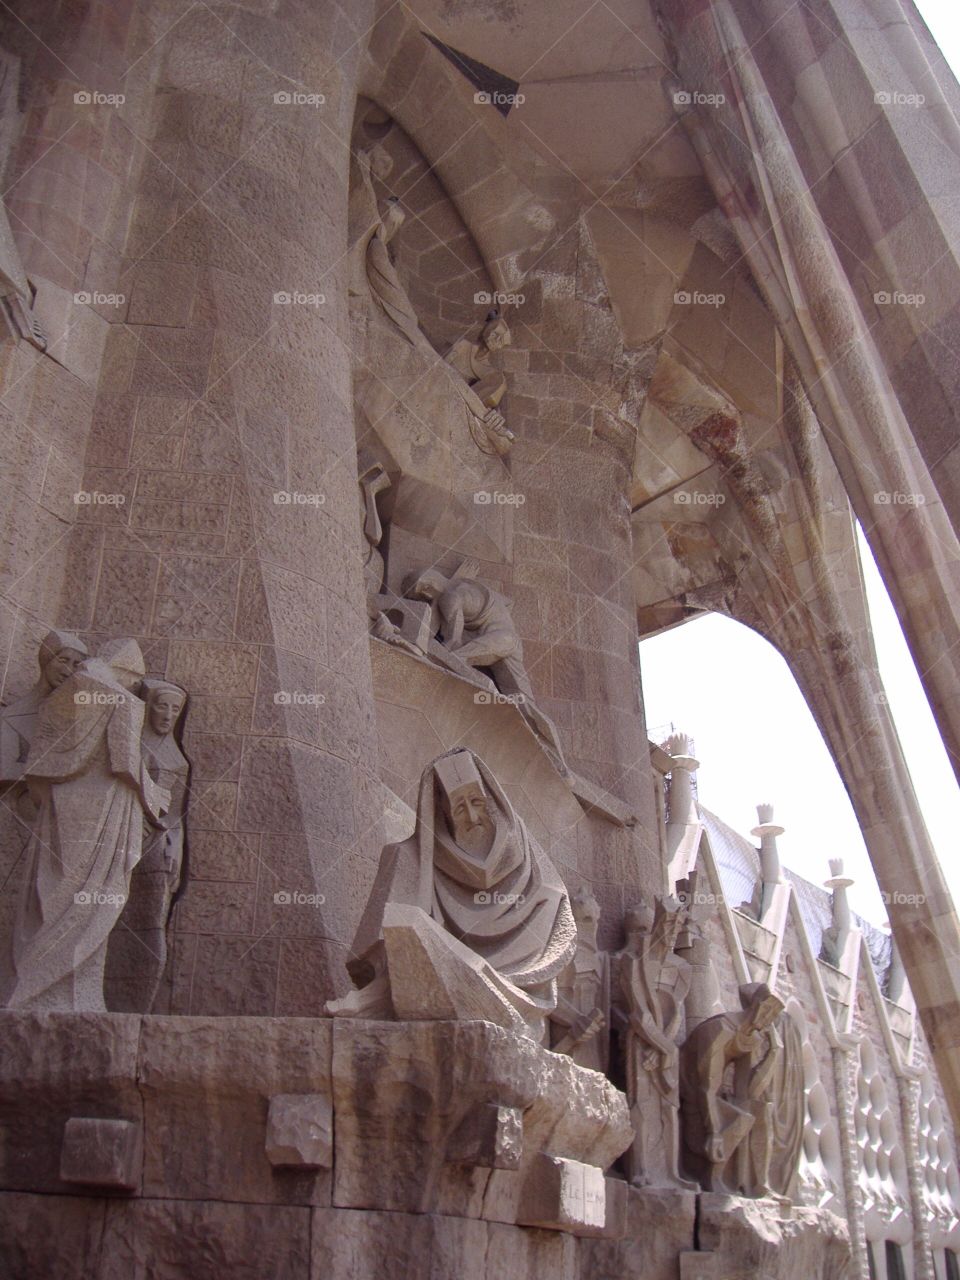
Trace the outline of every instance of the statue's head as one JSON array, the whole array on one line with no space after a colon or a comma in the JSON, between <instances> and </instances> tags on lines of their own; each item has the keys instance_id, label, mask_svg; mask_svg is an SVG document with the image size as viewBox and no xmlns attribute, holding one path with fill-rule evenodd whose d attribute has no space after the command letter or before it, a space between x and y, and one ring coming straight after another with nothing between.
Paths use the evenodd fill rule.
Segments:
<instances>
[{"instance_id":1,"label":"statue's head","mask_svg":"<svg viewBox=\"0 0 960 1280\"><path fill-rule=\"evenodd\" d=\"M600 904L588 889L583 887L574 894L571 899L571 907L579 935L595 943L600 914Z\"/></svg>"},{"instance_id":2,"label":"statue's head","mask_svg":"<svg viewBox=\"0 0 960 1280\"><path fill-rule=\"evenodd\" d=\"M77 636L64 631L51 630L40 643L38 658L42 680L50 690L56 689L73 673L88 654L87 648Z\"/></svg>"},{"instance_id":3,"label":"statue's head","mask_svg":"<svg viewBox=\"0 0 960 1280\"><path fill-rule=\"evenodd\" d=\"M145 678L142 684L141 694L147 705L147 718L150 728L159 736L165 736L173 730L186 703L187 697L186 691L179 686L170 682Z\"/></svg>"},{"instance_id":4,"label":"statue's head","mask_svg":"<svg viewBox=\"0 0 960 1280\"><path fill-rule=\"evenodd\" d=\"M481 342L491 352L495 352L512 344L512 335L506 320L494 309L488 316L481 334Z\"/></svg>"},{"instance_id":5,"label":"statue's head","mask_svg":"<svg viewBox=\"0 0 960 1280\"><path fill-rule=\"evenodd\" d=\"M397 196L391 196L387 199L383 214L384 234L385 240L390 241L402 226L405 221L405 214Z\"/></svg>"},{"instance_id":6,"label":"statue's head","mask_svg":"<svg viewBox=\"0 0 960 1280\"><path fill-rule=\"evenodd\" d=\"M740 986L740 1002L747 1015L746 1026L753 1030L762 1031L770 1027L785 1007L784 1002L772 992L766 983L753 983Z\"/></svg>"},{"instance_id":7,"label":"statue's head","mask_svg":"<svg viewBox=\"0 0 960 1280\"><path fill-rule=\"evenodd\" d=\"M494 818L490 811L488 799L479 771L471 753L467 751L457 751L441 758L434 767L438 783L440 805L455 843L471 855L484 856L491 849L496 829Z\"/></svg>"},{"instance_id":8,"label":"statue's head","mask_svg":"<svg viewBox=\"0 0 960 1280\"><path fill-rule=\"evenodd\" d=\"M108 641L103 647L99 656L104 663L110 667L113 678L126 689L131 692L139 686L145 674L145 665L142 653L136 641L129 638Z\"/></svg>"},{"instance_id":9,"label":"statue's head","mask_svg":"<svg viewBox=\"0 0 960 1280\"><path fill-rule=\"evenodd\" d=\"M642 899L624 913L624 926L628 948L633 947L652 929L654 921L654 908L647 900Z\"/></svg>"},{"instance_id":10,"label":"statue's head","mask_svg":"<svg viewBox=\"0 0 960 1280\"><path fill-rule=\"evenodd\" d=\"M404 597L432 602L440 597L448 585L448 580L446 576L436 569L427 569L414 571L406 576L402 583L402 593Z\"/></svg>"}]
</instances>

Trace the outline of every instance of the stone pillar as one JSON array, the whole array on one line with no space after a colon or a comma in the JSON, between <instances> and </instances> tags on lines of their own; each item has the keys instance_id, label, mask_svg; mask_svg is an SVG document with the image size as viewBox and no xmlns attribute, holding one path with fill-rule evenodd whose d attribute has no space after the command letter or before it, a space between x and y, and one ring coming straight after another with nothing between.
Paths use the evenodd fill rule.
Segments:
<instances>
[{"instance_id":1,"label":"stone pillar","mask_svg":"<svg viewBox=\"0 0 960 1280\"><path fill-rule=\"evenodd\" d=\"M178 682L191 694L183 747L193 766L187 880L175 912L168 1007L179 1013L316 1015L336 988L380 844L372 697L359 539L345 262L349 142L356 64L374 5L280 0L261 13L238 4L221 14L195 7L170 24L145 0L106 27L118 41L110 84L100 85L92 16L64 58L91 86L125 92L124 129L109 119L102 151L118 162L120 193L89 194L111 235L90 245L85 286L123 297L110 314L89 439L84 441L82 396L64 406L78 421L74 447L87 461L79 488L116 497L116 502L85 507L72 540L65 611L94 649L110 635L136 635L151 673ZM61 102L57 129L91 138L87 107L68 96ZM54 201L73 197L63 183L49 191Z\"/></svg>"},{"instance_id":2,"label":"stone pillar","mask_svg":"<svg viewBox=\"0 0 960 1280\"><path fill-rule=\"evenodd\" d=\"M667 848L670 861L668 871L668 889L672 891L674 884L688 875L695 865L699 845L700 823L694 789L693 776L700 766L693 753L695 749L693 739L684 733L672 734L664 746L671 758L671 766L668 803Z\"/></svg>"},{"instance_id":3,"label":"stone pillar","mask_svg":"<svg viewBox=\"0 0 960 1280\"><path fill-rule=\"evenodd\" d=\"M758 824L750 833L760 839L761 888L759 918L762 920L771 903L776 888L782 878L780 860L777 845L777 838L785 832L783 827L773 823L773 806L767 803L757 805Z\"/></svg>"},{"instance_id":4,"label":"stone pillar","mask_svg":"<svg viewBox=\"0 0 960 1280\"><path fill-rule=\"evenodd\" d=\"M903 1135L913 1228L913 1275L916 1280L937 1280L932 1257L927 1207L924 1201L924 1178L918 1147L919 1117L919 1080L914 1069L896 1073L901 1116L901 1131Z\"/></svg>"},{"instance_id":5,"label":"stone pillar","mask_svg":"<svg viewBox=\"0 0 960 1280\"><path fill-rule=\"evenodd\" d=\"M832 1048L838 1126L843 1166L843 1192L850 1237L851 1259L850 1280L870 1280L862 1196L859 1181L860 1154L856 1136L853 1108L857 1085L857 1056L855 1040L847 1035L841 1043Z\"/></svg>"}]
</instances>

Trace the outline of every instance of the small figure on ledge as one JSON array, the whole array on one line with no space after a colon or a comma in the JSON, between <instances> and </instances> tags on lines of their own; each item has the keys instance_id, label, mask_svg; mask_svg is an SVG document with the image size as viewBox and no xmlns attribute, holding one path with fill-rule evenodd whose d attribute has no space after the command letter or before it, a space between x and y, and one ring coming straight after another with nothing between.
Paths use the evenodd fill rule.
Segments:
<instances>
[{"instance_id":1,"label":"small figure on ledge","mask_svg":"<svg viewBox=\"0 0 960 1280\"><path fill-rule=\"evenodd\" d=\"M480 420L487 441L496 453L502 456L507 454L515 440L515 435L507 428L504 418L499 412L499 406L507 388L506 380L502 372L494 365L493 360L497 353L512 343L510 328L495 307L488 315L478 340L464 338L455 343L446 356L446 360L463 378L487 411ZM478 439L478 447L483 447Z\"/></svg>"},{"instance_id":2,"label":"small figure on ledge","mask_svg":"<svg viewBox=\"0 0 960 1280\"><path fill-rule=\"evenodd\" d=\"M600 913L599 903L588 890L581 890L572 897L572 909L577 928L577 947L572 960L559 977L557 1009L551 1017L554 1052L569 1054L578 1065L606 1074L608 1064L610 1004L609 975L609 957L597 945L597 930Z\"/></svg>"}]
</instances>

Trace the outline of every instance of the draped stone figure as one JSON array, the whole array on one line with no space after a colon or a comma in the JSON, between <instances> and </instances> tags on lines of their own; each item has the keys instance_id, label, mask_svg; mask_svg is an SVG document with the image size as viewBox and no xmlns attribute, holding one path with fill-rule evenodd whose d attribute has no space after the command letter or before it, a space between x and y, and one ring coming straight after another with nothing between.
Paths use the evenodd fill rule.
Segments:
<instances>
[{"instance_id":1,"label":"draped stone figure","mask_svg":"<svg viewBox=\"0 0 960 1280\"><path fill-rule=\"evenodd\" d=\"M141 757L151 779L171 794L167 810L158 818L144 811L143 853L131 876L128 901L109 940L107 965L108 1006L118 1011L151 1012L166 965L167 953L167 926L174 896L181 882L184 850L184 825L188 796L189 764L173 734L187 704L187 692L178 685L158 679L144 679L140 694L147 707L141 743Z\"/></svg>"},{"instance_id":2,"label":"draped stone figure","mask_svg":"<svg viewBox=\"0 0 960 1280\"><path fill-rule=\"evenodd\" d=\"M403 594L411 598L425 600L435 604L444 648L468 666L488 669L498 691L514 702L520 713L540 740L558 771L565 776L569 773L554 723L536 705L531 683L524 664L522 641L512 618L508 598L474 578L465 576L449 578L434 568L408 574L403 584Z\"/></svg>"},{"instance_id":3,"label":"draped stone figure","mask_svg":"<svg viewBox=\"0 0 960 1280\"><path fill-rule=\"evenodd\" d=\"M803 1138L805 1102L803 1068L803 1035L793 1018L786 1014L770 1031L777 1044L777 1052L764 1103L758 1110L756 1121L742 1150L746 1159L742 1178L745 1194L756 1197L771 1194L791 1197L799 1164Z\"/></svg>"},{"instance_id":4,"label":"draped stone figure","mask_svg":"<svg viewBox=\"0 0 960 1280\"><path fill-rule=\"evenodd\" d=\"M774 1024L784 1010L784 1003L762 982L740 986L742 1010L714 1015L698 1025L684 1043L681 1053L680 1085L685 1169L707 1190L755 1196L766 1193L769 1174L772 1126L771 1095L783 1046Z\"/></svg>"},{"instance_id":5,"label":"draped stone figure","mask_svg":"<svg viewBox=\"0 0 960 1280\"><path fill-rule=\"evenodd\" d=\"M421 778L415 831L409 839L384 849L376 879L353 944L348 969L358 989L327 1007L331 1014L405 1019L480 1018L543 1039L547 1016L556 1007L556 980L575 952L576 929L566 889L544 851L530 835L494 776L474 753L463 748L440 757L427 767Z\"/></svg>"},{"instance_id":6,"label":"draped stone figure","mask_svg":"<svg viewBox=\"0 0 960 1280\"><path fill-rule=\"evenodd\" d=\"M452 346L446 357L447 362L460 374L487 411L484 422L488 442L501 457L508 452L515 439L514 434L508 428L498 408L507 388L506 380L502 372L494 365L493 360L497 353L512 343L512 336L508 325L497 309L493 309L488 315L478 340L462 338Z\"/></svg>"},{"instance_id":7,"label":"draped stone figure","mask_svg":"<svg viewBox=\"0 0 960 1280\"><path fill-rule=\"evenodd\" d=\"M25 775L39 812L27 846L26 876L14 933L14 985L6 1003L15 1008L104 1011L103 974L109 935L126 901L131 872L141 856L143 811L158 819L169 804L169 793L153 782L142 762L140 744L145 705L133 692L144 676L143 658L134 640L109 642L98 659L88 659L41 703Z\"/></svg>"},{"instance_id":8,"label":"draped stone figure","mask_svg":"<svg viewBox=\"0 0 960 1280\"><path fill-rule=\"evenodd\" d=\"M613 1005L623 1053L625 1087L635 1130L634 1142L625 1157L628 1176L635 1186L694 1186L679 1174L679 1035L691 979L690 965L674 951L679 933L686 921L686 911L676 899L657 900L654 907L642 902L625 915L626 947L613 958Z\"/></svg>"},{"instance_id":9,"label":"draped stone figure","mask_svg":"<svg viewBox=\"0 0 960 1280\"><path fill-rule=\"evenodd\" d=\"M569 1054L578 1065L605 1073L608 1065L610 1002L609 957L597 945L597 929L600 912L599 904L589 891L582 890L573 897L571 903L577 930L577 944L574 956L559 978L557 1008L551 1016L552 1048L555 1052Z\"/></svg>"}]
</instances>

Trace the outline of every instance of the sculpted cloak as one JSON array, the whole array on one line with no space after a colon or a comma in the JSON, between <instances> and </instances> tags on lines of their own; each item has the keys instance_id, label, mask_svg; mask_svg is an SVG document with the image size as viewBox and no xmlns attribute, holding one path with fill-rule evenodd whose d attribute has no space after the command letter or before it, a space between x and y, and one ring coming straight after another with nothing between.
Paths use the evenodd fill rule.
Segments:
<instances>
[{"instance_id":1,"label":"sculpted cloak","mask_svg":"<svg viewBox=\"0 0 960 1280\"><path fill-rule=\"evenodd\" d=\"M545 852L527 831L498 782L480 759L469 752L481 777L496 835L487 856L477 859L455 844L440 806L435 761L421 775L415 833L404 842L385 847L371 895L357 931L348 969L357 985L364 986L375 974L371 954L380 942L384 910L389 903L416 906L548 1012L556 1005L556 979L576 951L576 928L566 888Z\"/></svg>"},{"instance_id":2,"label":"sculpted cloak","mask_svg":"<svg viewBox=\"0 0 960 1280\"><path fill-rule=\"evenodd\" d=\"M144 805L158 818L168 795L150 779L141 761L140 741L146 704L119 684L106 662L88 661L42 702L25 772L39 809L26 851L26 876L14 934L15 984L7 1002L9 1007L103 1010L102 978L108 937L124 905L131 873L141 856Z\"/></svg>"}]
</instances>

